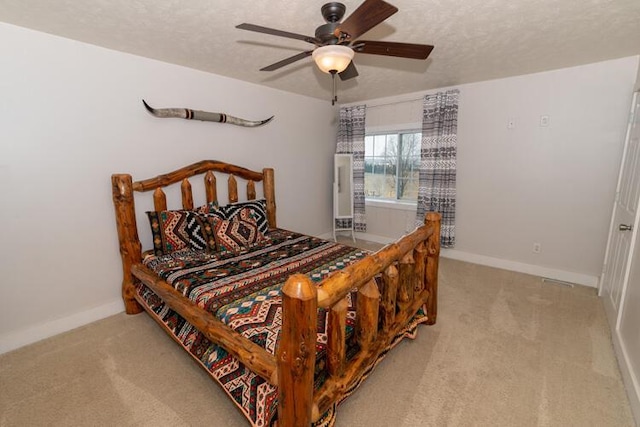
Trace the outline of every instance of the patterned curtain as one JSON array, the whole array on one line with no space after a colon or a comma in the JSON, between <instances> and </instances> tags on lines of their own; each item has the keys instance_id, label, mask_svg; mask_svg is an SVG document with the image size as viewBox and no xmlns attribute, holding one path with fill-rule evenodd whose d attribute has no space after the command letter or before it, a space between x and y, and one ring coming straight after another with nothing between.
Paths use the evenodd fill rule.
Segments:
<instances>
[{"instance_id":1,"label":"patterned curtain","mask_svg":"<svg viewBox=\"0 0 640 427\"><path fill-rule=\"evenodd\" d=\"M364 151L365 123L366 105L347 107L340 108L336 154L353 154L353 172L354 212L353 225L355 231L366 232L364 181ZM345 224L344 220L340 220L339 228L349 227L349 224Z\"/></svg>"},{"instance_id":2,"label":"patterned curtain","mask_svg":"<svg viewBox=\"0 0 640 427\"><path fill-rule=\"evenodd\" d=\"M422 226L426 212L431 211L439 212L442 216L441 247L453 247L455 243L456 170L457 132L458 99L459 91L453 90L427 95L424 97L421 152L421 162L419 176L418 203L416 223Z\"/></svg>"}]
</instances>

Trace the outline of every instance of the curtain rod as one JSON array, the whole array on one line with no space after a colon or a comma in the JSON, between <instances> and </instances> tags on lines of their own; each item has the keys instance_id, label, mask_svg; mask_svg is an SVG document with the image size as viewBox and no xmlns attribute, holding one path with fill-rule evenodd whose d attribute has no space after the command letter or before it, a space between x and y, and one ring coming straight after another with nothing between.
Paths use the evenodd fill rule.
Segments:
<instances>
[{"instance_id":1,"label":"curtain rod","mask_svg":"<svg viewBox=\"0 0 640 427\"><path fill-rule=\"evenodd\" d=\"M398 104L407 103L418 101L422 101L424 99L424 95L423 97L412 99L402 100L383 103L372 105L365 104L367 108L375 108L385 106Z\"/></svg>"},{"instance_id":2,"label":"curtain rod","mask_svg":"<svg viewBox=\"0 0 640 427\"><path fill-rule=\"evenodd\" d=\"M368 105L365 101L364 105L368 108L373 108L396 104L407 103L424 100L425 96L436 93L431 91L424 93L421 97L417 98L413 98L402 100L385 102L381 103L377 103L374 105ZM356 102L343 105L347 107L351 107L359 105L363 105ZM460 90L454 86L443 90L447 91L454 90ZM637 90L640 91L640 89Z\"/></svg>"}]
</instances>

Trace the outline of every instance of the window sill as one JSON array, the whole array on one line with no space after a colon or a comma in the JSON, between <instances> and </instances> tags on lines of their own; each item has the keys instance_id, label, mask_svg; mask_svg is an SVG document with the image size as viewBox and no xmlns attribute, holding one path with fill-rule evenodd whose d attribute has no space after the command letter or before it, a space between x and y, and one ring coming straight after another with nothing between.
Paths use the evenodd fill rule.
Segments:
<instances>
[{"instance_id":1,"label":"window sill","mask_svg":"<svg viewBox=\"0 0 640 427\"><path fill-rule=\"evenodd\" d=\"M417 211L417 204L410 202L406 202L387 200L381 200L365 199L365 206L379 207L380 208L391 209L409 211Z\"/></svg>"}]
</instances>

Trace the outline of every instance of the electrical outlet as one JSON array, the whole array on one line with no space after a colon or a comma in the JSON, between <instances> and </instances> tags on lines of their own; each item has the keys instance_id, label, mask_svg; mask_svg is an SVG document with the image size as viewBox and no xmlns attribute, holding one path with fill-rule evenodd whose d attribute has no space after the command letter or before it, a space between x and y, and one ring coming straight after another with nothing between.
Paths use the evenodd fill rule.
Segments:
<instances>
[{"instance_id":1,"label":"electrical outlet","mask_svg":"<svg viewBox=\"0 0 640 427\"><path fill-rule=\"evenodd\" d=\"M540 127L545 127L549 126L549 116L547 115L543 115L541 116L540 117Z\"/></svg>"},{"instance_id":2,"label":"electrical outlet","mask_svg":"<svg viewBox=\"0 0 640 427\"><path fill-rule=\"evenodd\" d=\"M533 242L533 247L532 251L537 254L541 252L541 244L536 242L534 244Z\"/></svg>"}]
</instances>

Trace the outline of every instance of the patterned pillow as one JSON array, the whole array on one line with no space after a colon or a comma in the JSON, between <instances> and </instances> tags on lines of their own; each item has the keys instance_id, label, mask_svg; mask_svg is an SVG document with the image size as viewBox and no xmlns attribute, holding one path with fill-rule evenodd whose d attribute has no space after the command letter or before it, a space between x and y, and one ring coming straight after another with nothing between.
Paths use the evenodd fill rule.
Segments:
<instances>
[{"instance_id":1,"label":"patterned pillow","mask_svg":"<svg viewBox=\"0 0 640 427\"><path fill-rule=\"evenodd\" d=\"M255 244L264 240L265 236L260 231L257 223L253 216L252 211L248 208L239 210L232 220L226 220L214 215L207 215L208 228L205 224L207 232L212 230L217 251L228 252L238 252ZM210 250L214 249L209 245Z\"/></svg>"},{"instance_id":2,"label":"patterned pillow","mask_svg":"<svg viewBox=\"0 0 640 427\"><path fill-rule=\"evenodd\" d=\"M151 227L154 247L154 254L158 256L168 254L180 250L188 248L198 250L203 250L208 247L204 232L204 222L195 212L191 211L151 211L147 212Z\"/></svg>"},{"instance_id":3,"label":"patterned pillow","mask_svg":"<svg viewBox=\"0 0 640 427\"><path fill-rule=\"evenodd\" d=\"M256 222L261 233L265 234L268 232L269 228L266 209L266 199L259 199L261 200L256 200L244 202L232 203L220 208L220 209L224 214L226 219L231 220L235 218L244 208L250 208L252 215Z\"/></svg>"}]
</instances>

